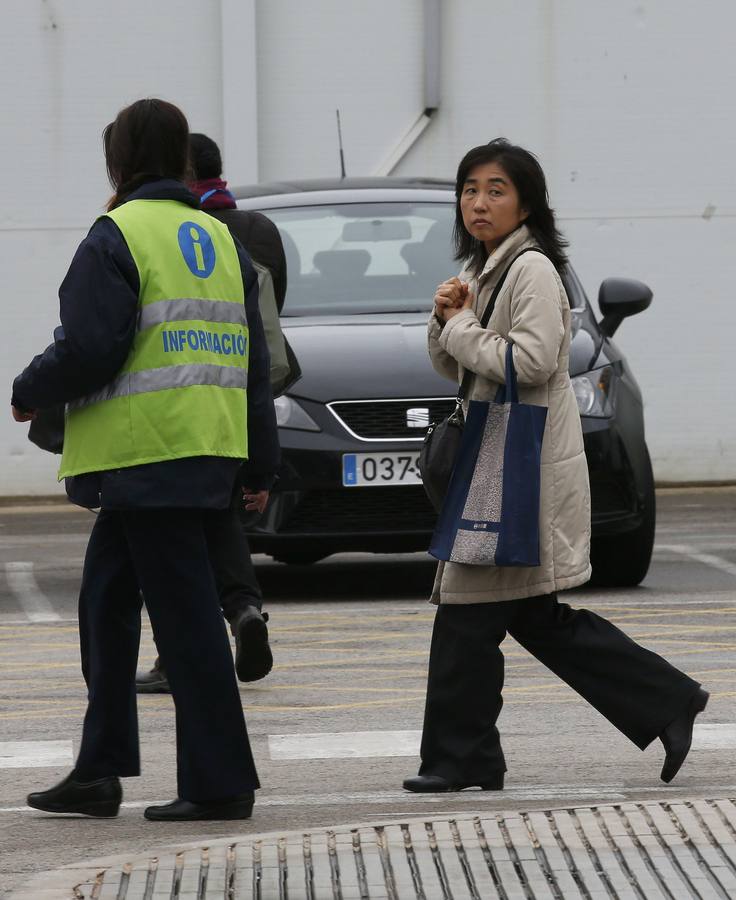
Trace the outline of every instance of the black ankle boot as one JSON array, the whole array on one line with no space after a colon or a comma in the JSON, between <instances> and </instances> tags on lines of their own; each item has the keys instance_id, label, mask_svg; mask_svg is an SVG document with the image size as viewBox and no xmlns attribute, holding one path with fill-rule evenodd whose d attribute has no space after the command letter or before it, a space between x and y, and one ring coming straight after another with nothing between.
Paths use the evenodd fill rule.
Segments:
<instances>
[{"instance_id":1,"label":"black ankle boot","mask_svg":"<svg viewBox=\"0 0 736 900\"><path fill-rule=\"evenodd\" d=\"M268 613L263 613L254 606L247 606L232 617L230 627L236 643L235 666L238 679L242 682L252 682L262 679L271 671L273 664L273 655L269 644L267 627Z\"/></svg>"},{"instance_id":2,"label":"black ankle boot","mask_svg":"<svg viewBox=\"0 0 736 900\"><path fill-rule=\"evenodd\" d=\"M46 812L57 813L78 814L105 818L117 816L122 798L122 789L119 779L114 775L91 781L78 781L74 771L61 782L48 790L29 794L27 798L28 806Z\"/></svg>"},{"instance_id":3,"label":"black ankle boot","mask_svg":"<svg viewBox=\"0 0 736 900\"><path fill-rule=\"evenodd\" d=\"M699 687L684 711L664 729L660 737L666 752L665 760L661 774L661 779L666 783L672 782L685 760L691 747L693 730L695 717L704 710L709 699L709 693Z\"/></svg>"}]
</instances>

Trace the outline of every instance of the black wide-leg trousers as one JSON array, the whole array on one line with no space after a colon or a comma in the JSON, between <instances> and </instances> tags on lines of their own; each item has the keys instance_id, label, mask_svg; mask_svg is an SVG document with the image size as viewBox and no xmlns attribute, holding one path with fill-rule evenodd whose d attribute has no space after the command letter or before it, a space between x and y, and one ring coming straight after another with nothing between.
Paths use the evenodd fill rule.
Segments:
<instances>
[{"instance_id":1,"label":"black wide-leg trousers","mask_svg":"<svg viewBox=\"0 0 736 900\"><path fill-rule=\"evenodd\" d=\"M507 633L577 692L642 750L657 737L686 707L699 684L654 653L637 644L607 620L585 609L575 610L552 595L510 601L463 605L447 604L438 606L433 631L422 742L420 774L439 775L452 782L477 782L506 768L496 723L502 707L504 661L500 646Z\"/></svg>"},{"instance_id":2,"label":"black wide-leg trousers","mask_svg":"<svg viewBox=\"0 0 736 900\"><path fill-rule=\"evenodd\" d=\"M170 682L176 713L177 773L178 796L194 802L229 798L259 787L248 737L227 634L208 557L202 509L100 511L87 547L79 605L79 619L82 668L88 687L88 706L75 771L82 780L114 775L132 776L140 773L135 675L139 647L141 602L139 589L143 593L156 643Z\"/></svg>"}]
</instances>

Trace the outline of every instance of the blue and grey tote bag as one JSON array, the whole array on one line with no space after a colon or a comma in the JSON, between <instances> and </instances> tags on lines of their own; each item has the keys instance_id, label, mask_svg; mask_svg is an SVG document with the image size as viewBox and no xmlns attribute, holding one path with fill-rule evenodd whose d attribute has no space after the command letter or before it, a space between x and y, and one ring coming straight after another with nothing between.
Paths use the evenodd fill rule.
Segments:
<instances>
[{"instance_id":1,"label":"blue and grey tote bag","mask_svg":"<svg viewBox=\"0 0 736 900\"><path fill-rule=\"evenodd\" d=\"M500 387L494 401L487 402L471 400L455 465L429 550L430 554L440 560L473 565L502 566L539 566L539 520L542 443L547 413L546 407L520 403L511 345L509 344L505 361L505 384Z\"/></svg>"}]
</instances>

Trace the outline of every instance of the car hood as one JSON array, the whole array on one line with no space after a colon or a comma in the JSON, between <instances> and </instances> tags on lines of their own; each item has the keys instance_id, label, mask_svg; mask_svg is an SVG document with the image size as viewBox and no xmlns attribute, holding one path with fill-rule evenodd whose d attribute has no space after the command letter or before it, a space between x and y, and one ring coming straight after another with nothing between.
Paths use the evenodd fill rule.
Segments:
<instances>
[{"instance_id":1,"label":"car hood","mask_svg":"<svg viewBox=\"0 0 736 900\"><path fill-rule=\"evenodd\" d=\"M430 362L427 349L427 312L415 313L288 317L281 318L282 328L301 368L302 376L289 391L291 395L324 403L344 399L452 397L456 392L456 383L437 375ZM575 336L571 350L571 375L588 368L595 345L585 328L581 328Z\"/></svg>"},{"instance_id":2,"label":"car hood","mask_svg":"<svg viewBox=\"0 0 736 900\"><path fill-rule=\"evenodd\" d=\"M281 318L282 327L302 370L302 376L288 393L324 403L339 399L433 397L453 396L453 382L438 375L432 367L428 356L426 331L428 314L417 313L289 317Z\"/></svg>"}]
</instances>

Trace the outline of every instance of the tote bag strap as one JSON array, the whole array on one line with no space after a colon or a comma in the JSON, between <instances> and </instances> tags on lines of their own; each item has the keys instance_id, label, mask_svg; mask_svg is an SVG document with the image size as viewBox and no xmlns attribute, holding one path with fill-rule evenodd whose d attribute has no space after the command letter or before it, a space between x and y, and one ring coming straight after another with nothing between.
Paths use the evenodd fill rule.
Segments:
<instances>
[{"instance_id":1,"label":"tote bag strap","mask_svg":"<svg viewBox=\"0 0 736 900\"><path fill-rule=\"evenodd\" d=\"M513 342L508 342L505 358L505 384L499 385L495 398L495 402L501 404L509 402L514 403L519 403L517 376L513 360Z\"/></svg>"},{"instance_id":2,"label":"tote bag strap","mask_svg":"<svg viewBox=\"0 0 736 900\"><path fill-rule=\"evenodd\" d=\"M500 277L496 285L480 320L481 328L486 329L494 310L497 299L502 289L510 269L519 258L526 253L532 251L544 254L538 247L527 247L519 252L511 261ZM475 373L470 370L465 370L458 392L456 402L459 407L467 393L472 379ZM506 360L507 382L508 383L509 360L511 359L511 345L509 345ZM518 402L518 392L516 392L516 377L512 360L511 363L511 370L513 374L514 391Z\"/></svg>"}]
</instances>

